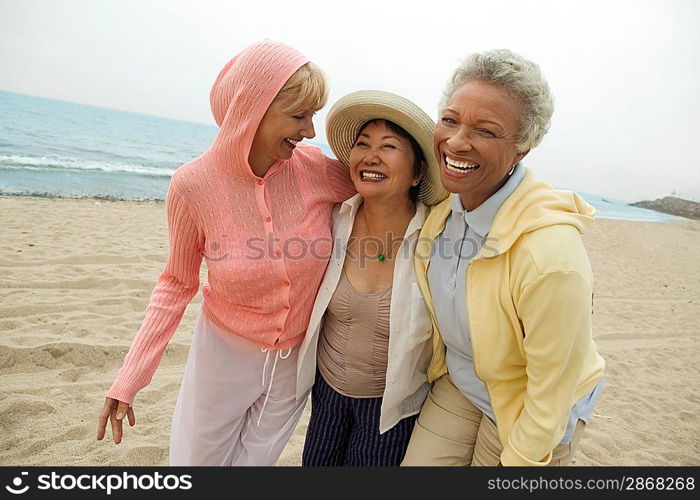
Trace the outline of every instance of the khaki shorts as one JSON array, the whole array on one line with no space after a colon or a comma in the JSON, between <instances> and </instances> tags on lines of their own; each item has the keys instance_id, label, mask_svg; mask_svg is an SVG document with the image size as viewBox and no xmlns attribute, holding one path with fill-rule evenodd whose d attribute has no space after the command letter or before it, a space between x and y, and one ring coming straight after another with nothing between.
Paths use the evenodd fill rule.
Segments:
<instances>
[{"instance_id":1,"label":"khaki shorts","mask_svg":"<svg viewBox=\"0 0 700 500\"><path fill-rule=\"evenodd\" d=\"M436 381L423 407L414 429L403 461L401 466L498 466L503 448L499 439L496 425L465 397L452 382L448 374ZM561 444L554 448L550 466L564 466L569 464L576 450L585 429L585 423L579 419L569 444Z\"/></svg>"}]
</instances>

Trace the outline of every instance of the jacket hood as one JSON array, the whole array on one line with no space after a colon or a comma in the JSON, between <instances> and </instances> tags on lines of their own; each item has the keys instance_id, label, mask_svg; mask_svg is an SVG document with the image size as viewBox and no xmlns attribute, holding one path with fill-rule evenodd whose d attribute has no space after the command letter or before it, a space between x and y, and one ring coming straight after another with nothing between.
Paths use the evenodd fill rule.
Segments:
<instances>
[{"instance_id":1,"label":"jacket hood","mask_svg":"<svg viewBox=\"0 0 700 500\"><path fill-rule=\"evenodd\" d=\"M585 228L595 217L595 209L574 192L555 189L548 183L534 179L532 171L526 168L525 176L518 187L505 201L497 213L491 230L484 245L483 250L488 250L480 257L488 257L508 251L518 238L524 234L544 227L561 224L567 224L576 227L581 234Z\"/></svg>"},{"instance_id":2,"label":"jacket hood","mask_svg":"<svg viewBox=\"0 0 700 500\"><path fill-rule=\"evenodd\" d=\"M295 71L308 61L307 57L295 49L280 42L266 39L251 45L235 56L221 69L212 87L210 94L210 101L212 113L220 131L207 153L214 156L217 163L231 173L249 177L255 177L248 163L248 158L253 139L264 114L280 90Z\"/></svg>"}]
</instances>

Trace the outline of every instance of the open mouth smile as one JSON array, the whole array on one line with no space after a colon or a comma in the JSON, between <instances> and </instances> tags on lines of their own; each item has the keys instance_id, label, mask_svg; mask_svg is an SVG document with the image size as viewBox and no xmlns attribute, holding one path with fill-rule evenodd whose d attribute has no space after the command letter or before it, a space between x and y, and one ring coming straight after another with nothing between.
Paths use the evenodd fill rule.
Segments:
<instances>
[{"instance_id":1,"label":"open mouth smile","mask_svg":"<svg viewBox=\"0 0 700 500\"><path fill-rule=\"evenodd\" d=\"M452 159L445 155L443 155L444 162L443 163L446 170L452 173L460 175L466 175L474 172L480 168L480 165L477 163L465 161L461 161Z\"/></svg>"},{"instance_id":2,"label":"open mouth smile","mask_svg":"<svg viewBox=\"0 0 700 500\"><path fill-rule=\"evenodd\" d=\"M373 182L379 182L389 177L381 173L376 171L366 170L360 170L360 178L362 181Z\"/></svg>"}]
</instances>

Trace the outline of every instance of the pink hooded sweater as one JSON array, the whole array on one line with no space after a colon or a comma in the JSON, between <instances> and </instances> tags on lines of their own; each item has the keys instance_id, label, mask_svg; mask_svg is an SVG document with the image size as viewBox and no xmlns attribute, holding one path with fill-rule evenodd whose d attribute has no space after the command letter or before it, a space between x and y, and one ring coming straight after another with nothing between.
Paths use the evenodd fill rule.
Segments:
<instances>
[{"instance_id":1,"label":"pink hooded sweater","mask_svg":"<svg viewBox=\"0 0 700 500\"><path fill-rule=\"evenodd\" d=\"M149 383L169 342L180 322L187 305L198 291L201 260L206 259L208 271L207 281L203 286L202 312L217 326L260 346L272 349L285 349L301 343L310 318L311 310L331 253L330 215L334 203L345 200L356 193L346 166L324 156L318 147L298 143L290 160L276 161L263 178L256 177L248 163L248 156L256 130L267 109L288 78L309 59L296 50L278 42L265 40L250 46L227 63L216 79L210 94L211 108L220 131L210 148L199 157L177 169L172 177L166 199L169 239L169 253L166 265L151 295L144 320L107 395L112 398L131 404L137 392Z\"/></svg>"}]
</instances>

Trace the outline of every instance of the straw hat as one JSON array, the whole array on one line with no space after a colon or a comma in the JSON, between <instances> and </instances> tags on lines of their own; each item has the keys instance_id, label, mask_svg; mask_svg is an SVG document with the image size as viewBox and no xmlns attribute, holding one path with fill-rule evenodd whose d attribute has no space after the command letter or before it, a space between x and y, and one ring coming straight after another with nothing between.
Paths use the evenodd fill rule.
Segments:
<instances>
[{"instance_id":1,"label":"straw hat","mask_svg":"<svg viewBox=\"0 0 700 500\"><path fill-rule=\"evenodd\" d=\"M445 199L449 194L443 187L440 180L439 166L433 152L433 131L436 124L423 110L409 100L388 92L372 90L364 90L349 94L339 99L332 107L328 114L326 122L326 133L328 142L335 156L347 166L349 162L349 153L362 126L369 121L376 119L383 119L391 121L404 129L416 140L422 151L428 166L419 186L419 199L427 205L434 205Z\"/></svg>"}]
</instances>

